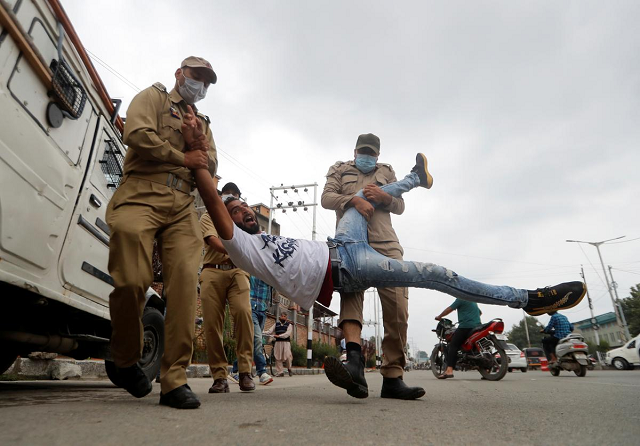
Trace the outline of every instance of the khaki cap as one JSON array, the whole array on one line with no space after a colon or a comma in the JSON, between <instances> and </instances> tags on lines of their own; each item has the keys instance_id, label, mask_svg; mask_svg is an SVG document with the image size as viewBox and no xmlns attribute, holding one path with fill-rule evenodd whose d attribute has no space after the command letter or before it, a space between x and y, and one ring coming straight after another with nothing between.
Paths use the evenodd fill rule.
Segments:
<instances>
[{"instance_id":1,"label":"khaki cap","mask_svg":"<svg viewBox=\"0 0 640 446\"><path fill-rule=\"evenodd\" d=\"M209 62L203 58L194 56L190 56L183 60L181 64L181 68L185 67L196 68L203 68L207 70L210 74L209 78L210 84L215 84L217 80L217 76Z\"/></svg>"},{"instance_id":2,"label":"khaki cap","mask_svg":"<svg viewBox=\"0 0 640 446\"><path fill-rule=\"evenodd\" d=\"M358 137L356 145L356 150L366 147L371 148L378 156L380 152L380 139L375 135L370 133L368 134L362 134Z\"/></svg>"}]
</instances>

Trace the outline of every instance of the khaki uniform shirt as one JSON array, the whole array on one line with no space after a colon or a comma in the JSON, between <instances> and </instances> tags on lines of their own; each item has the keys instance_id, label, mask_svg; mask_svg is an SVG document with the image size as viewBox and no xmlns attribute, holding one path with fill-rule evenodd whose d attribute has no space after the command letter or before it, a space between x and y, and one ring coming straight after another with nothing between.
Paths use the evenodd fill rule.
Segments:
<instances>
[{"instance_id":1,"label":"khaki uniform shirt","mask_svg":"<svg viewBox=\"0 0 640 446\"><path fill-rule=\"evenodd\" d=\"M129 106L125 123L123 139L128 148L124 164L124 174L143 178L148 174L171 173L195 186L192 173L184 164L184 154L186 146L181 129L184 114L188 112L186 103L175 89L168 93L161 83L157 83L136 95ZM210 144L208 169L213 178L217 169L217 152L207 116L197 113L203 124L203 131Z\"/></svg>"},{"instance_id":2,"label":"khaki uniform shirt","mask_svg":"<svg viewBox=\"0 0 640 446\"><path fill-rule=\"evenodd\" d=\"M203 264L222 264L229 263L229 257L227 254L223 254L215 250L205 241L205 252L203 260ZM201 217L200 222L203 239L205 239L210 236L218 238L218 234L209 214L206 213Z\"/></svg>"},{"instance_id":3,"label":"khaki uniform shirt","mask_svg":"<svg viewBox=\"0 0 640 446\"><path fill-rule=\"evenodd\" d=\"M359 190L370 184L375 184L380 186L397 181L395 173L389 164L377 163L375 169L366 175L356 168L354 159L346 162L338 162L331 167L326 176L327 180L321 198L321 203L324 208L336 211L337 221L341 218L346 210L345 206ZM368 231L369 241L372 245L390 242L399 243L397 236L392 226L390 213L401 215L406 207L403 198L392 197L392 202L387 206L381 206L376 208L372 217L368 223Z\"/></svg>"}]
</instances>

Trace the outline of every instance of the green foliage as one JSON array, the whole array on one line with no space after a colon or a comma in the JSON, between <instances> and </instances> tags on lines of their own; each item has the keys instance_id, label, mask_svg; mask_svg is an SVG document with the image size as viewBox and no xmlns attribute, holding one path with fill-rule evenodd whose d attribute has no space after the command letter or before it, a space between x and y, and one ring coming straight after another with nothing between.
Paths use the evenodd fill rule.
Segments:
<instances>
[{"instance_id":1,"label":"green foliage","mask_svg":"<svg viewBox=\"0 0 640 446\"><path fill-rule=\"evenodd\" d=\"M376 365L376 359L375 354L369 356L365 364L365 367L370 368L374 368Z\"/></svg>"},{"instance_id":2,"label":"green foliage","mask_svg":"<svg viewBox=\"0 0 640 446\"><path fill-rule=\"evenodd\" d=\"M640 333L640 283L630 288L630 296L621 300L621 304L628 326L631 336L634 337Z\"/></svg>"},{"instance_id":3,"label":"green foliage","mask_svg":"<svg viewBox=\"0 0 640 446\"><path fill-rule=\"evenodd\" d=\"M589 355L590 354L594 354L597 352L595 351L605 352L609 350L611 348L609 342L603 339L601 339L599 344L597 345L594 343L587 342Z\"/></svg>"},{"instance_id":4,"label":"green foliage","mask_svg":"<svg viewBox=\"0 0 640 446\"><path fill-rule=\"evenodd\" d=\"M510 331L506 333L509 342L514 344L521 349L527 348L529 346L527 340L524 322L526 319L531 345L531 347L537 347L542 348L542 338L545 336L539 331L544 328L543 325L538 322L537 318L531 316L527 316L516 325L514 325Z\"/></svg>"},{"instance_id":5,"label":"green foliage","mask_svg":"<svg viewBox=\"0 0 640 446\"><path fill-rule=\"evenodd\" d=\"M320 364L323 362L325 357L332 356L338 358L340 355L337 346L330 344L319 342L314 341L312 344L312 356L313 362L316 362Z\"/></svg>"},{"instance_id":6,"label":"green foliage","mask_svg":"<svg viewBox=\"0 0 640 446\"><path fill-rule=\"evenodd\" d=\"M307 351L306 347L302 346L295 342L291 342L291 347L293 358L292 365L300 367L305 367L307 363Z\"/></svg>"}]
</instances>

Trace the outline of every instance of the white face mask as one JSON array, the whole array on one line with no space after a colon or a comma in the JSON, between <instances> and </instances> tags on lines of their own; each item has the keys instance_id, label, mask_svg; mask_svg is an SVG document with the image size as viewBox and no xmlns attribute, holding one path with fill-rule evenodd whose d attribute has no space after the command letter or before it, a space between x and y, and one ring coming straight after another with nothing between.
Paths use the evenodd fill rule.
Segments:
<instances>
[{"instance_id":1,"label":"white face mask","mask_svg":"<svg viewBox=\"0 0 640 446\"><path fill-rule=\"evenodd\" d=\"M178 85L178 91L187 104L191 105L203 99L206 95L207 91L207 87L205 87L204 82L197 81L188 77L183 74L185 81L183 85Z\"/></svg>"},{"instance_id":2,"label":"white face mask","mask_svg":"<svg viewBox=\"0 0 640 446\"><path fill-rule=\"evenodd\" d=\"M222 202L226 204L227 200L232 199L232 198L235 199L237 198L233 195L231 194L225 194L221 195Z\"/></svg>"}]
</instances>

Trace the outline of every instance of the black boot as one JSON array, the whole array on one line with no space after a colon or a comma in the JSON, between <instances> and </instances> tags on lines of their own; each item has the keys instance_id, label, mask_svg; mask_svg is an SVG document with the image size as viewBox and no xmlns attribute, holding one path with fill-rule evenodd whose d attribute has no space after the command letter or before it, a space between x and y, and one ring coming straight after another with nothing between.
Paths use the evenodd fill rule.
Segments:
<instances>
[{"instance_id":1,"label":"black boot","mask_svg":"<svg viewBox=\"0 0 640 446\"><path fill-rule=\"evenodd\" d=\"M397 378L383 378L383 383L381 393L381 398L390 398L406 400L413 400L421 397L425 395L425 390L420 387L410 387L405 384L401 376Z\"/></svg>"},{"instance_id":2,"label":"black boot","mask_svg":"<svg viewBox=\"0 0 640 446\"><path fill-rule=\"evenodd\" d=\"M364 375L364 358L360 351L347 351L347 360L344 364L334 357L329 357L325 358L324 365L325 373L328 379L335 385L347 390L348 395L360 399L368 397L368 387Z\"/></svg>"}]
</instances>

